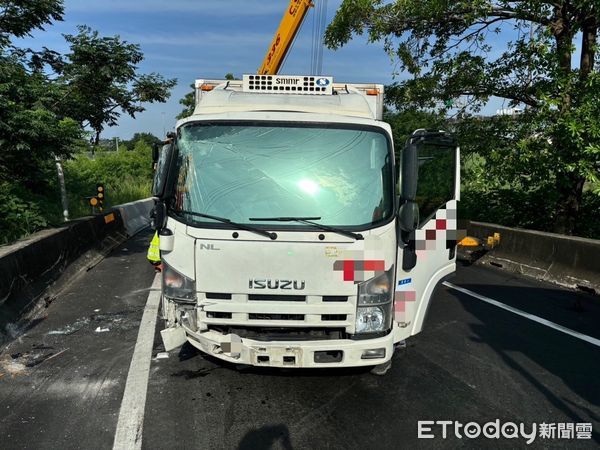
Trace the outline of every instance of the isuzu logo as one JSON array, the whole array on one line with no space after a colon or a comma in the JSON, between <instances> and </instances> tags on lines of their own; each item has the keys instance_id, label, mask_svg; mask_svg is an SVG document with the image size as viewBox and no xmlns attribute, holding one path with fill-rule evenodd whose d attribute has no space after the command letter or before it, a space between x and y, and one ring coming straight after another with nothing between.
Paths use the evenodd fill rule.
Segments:
<instances>
[{"instance_id":1,"label":"isuzu logo","mask_svg":"<svg viewBox=\"0 0 600 450\"><path fill-rule=\"evenodd\" d=\"M268 279L249 279L249 289L274 289L293 290L303 290L305 287L305 280L290 280Z\"/></svg>"}]
</instances>

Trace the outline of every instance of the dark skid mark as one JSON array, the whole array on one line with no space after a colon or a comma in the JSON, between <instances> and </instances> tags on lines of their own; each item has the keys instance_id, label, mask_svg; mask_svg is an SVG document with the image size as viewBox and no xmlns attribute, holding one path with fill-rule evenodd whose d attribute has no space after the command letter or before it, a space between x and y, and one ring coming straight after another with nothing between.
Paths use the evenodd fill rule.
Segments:
<instances>
[{"instance_id":1,"label":"dark skid mark","mask_svg":"<svg viewBox=\"0 0 600 450\"><path fill-rule=\"evenodd\" d=\"M189 359L191 359L200 355L200 351L193 346L187 342L185 343L184 343L180 350L179 355L179 360L180 362L185 361Z\"/></svg>"},{"instance_id":2,"label":"dark skid mark","mask_svg":"<svg viewBox=\"0 0 600 450\"><path fill-rule=\"evenodd\" d=\"M32 348L36 350L52 350L55 348L52 346L50 346L42 344L32 344Z\"/></svg>"},{"instance_id":3,"label":"dark skid mark","mask_svg":"<svg viewBox=\"0 0 600 450\"><path fill-rule=\"evenodd\" d=\"M30 368L38 365L45 361L54 355L54 352L52 352L47 354L34 358L25 364L25 366Z\"/></svg>"},{"instance_id":4,"label":"dark skid mark","mask_svg":"<svg viewBox=\"0 0 600 450\"><path fill-rule=\"evenodd\" d=\"M206 376L214 369L200 369L195 371L191 370L183 370L171 374L172 377L183 377L187 380L198 378L201 378Z\"/></svg>"},{"instance_id":5,"label":"dark skid mark","mask_svg":"<svg viewBox=\"0 0 600 450\"><path fill-rule=\"evenodd\" d=\"M238 450L267 450L273 448L277 444L277 446L286 450L292 450L293 448L289 430L286 425L282 424L276 425L269 425L256 429L251 430L243 437L238 446Z\"/></svg>"}]
</instances>

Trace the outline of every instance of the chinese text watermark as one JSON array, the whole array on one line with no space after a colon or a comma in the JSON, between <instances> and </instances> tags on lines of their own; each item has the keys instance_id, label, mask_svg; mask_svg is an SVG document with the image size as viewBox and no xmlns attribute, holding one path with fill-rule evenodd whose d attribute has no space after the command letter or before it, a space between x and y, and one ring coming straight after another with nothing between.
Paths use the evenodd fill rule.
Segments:
<instances>
[{"instance_id":1,"label":"chinese text watermark","mask_svg":"<svg viewBox=\"0 0 600 450\"><path fill-rule=\"evenodd\" d=\"M482 424L475 422L462 423L458 421L447 420L427 421L418 421L418 439L446 438L453 436L459 439L474 439L482 437L492 439L524 439L527 444L534 442L537 438L542 439L592 439L592 423L533 423L529 425L510 422L501 423L499 419Z\"/></svg>"}]
</instances>

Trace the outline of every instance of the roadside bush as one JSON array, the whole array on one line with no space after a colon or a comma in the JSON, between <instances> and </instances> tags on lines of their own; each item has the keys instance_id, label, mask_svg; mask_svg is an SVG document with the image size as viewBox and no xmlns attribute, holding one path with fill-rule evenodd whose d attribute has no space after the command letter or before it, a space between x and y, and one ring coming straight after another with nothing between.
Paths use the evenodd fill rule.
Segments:
<instances>
[{"instance_id":1,"label":"roadside bush","mask_svg":"<svg viewBox=\"0 0 600 450\"><path fill-rule=\"evenodd\" d=\"M44 203L44 199L40 197L36 197L20 186L6 182L0 183L0 205L2 205L2 212L0 215L0 244L5 244L14 241L22 236L33 232L48 226L51 221L44 212L42 205Z\"/></svg>"},{"instance_id":2,"label":"roadside bush","mask_svg":"<svg viewBox=\"0 0 600 450\"><path fill-rule=\"evenodd\" d=\"M551 232L555 218L554 213L557 195L551 186L542 186L536 189L526 190L518 186L487 188L470 183L469 179L465 179L462 185L461 200L459 204L459 218L492 223L508 226ZM583 194L578 221L574 232L575 236L600 239L600 196L590 191Z\"/></svg>"},{"instance_id":3,"label":"roadside bush","mask_svg":"<svg viewBox=\"0 0 600 450\"><path fill-rule=\"evenodd\" d=\"M504 178L489 169L489 161L475 152L462 156L461 187L461 200L459 204L459 218L498 224L510 227L515 227L552 232L556 217L556 205L559 199L554 180L550 178L542 183L531 183L526 177L522 178L511 177L507 174ZM573 235L600 240L600 189L592 187L583 194L578 220Z\"/></svg>"},{"instance_id":4,"label":"roadside bush","mask_svg":"<svg viewBox=\"0 0 600 450\"><path fill-rule=\"evenodd\" d=\"M489 190L481 190L466 186L461 193L461 200L459 204L459 214L460 218L500 224L507 226L526 228L547 231L551 230L554 218L553 206L555 202L552 194L542 188L528 191L523 190L512 187Z\"/></svg>"},{"instance_id":5,"label":"roadside bush","mask_svg":"<svg viewBox=\"0 0 600 450\"><path fill-rule=\"evenodd\" d=\"M69 205L70 218L74 219L92 214L87 198L96 194L96 183L103 183L106 190L105 208L140 199L150 196L152 177L151 146L144 140L133 141L133 149L129 151L124 144L118 152L106 151L97 151L93 159L89 153L80 151L74 158L63 162ZM0 245L9 243L41 229L60 225L63 220L61 203L55 164L51 163L38 165L36 177L36 186L30 186L8 180L0 180Z\"/></svg>"},{"instance_id":6,"label":"roadside bush","mask_svg":"<svg viewBox=\"0 0 600 450\"><path fill-rule=\"evenodd\" d=\"M86 198L95 195L97 182L104 184L106 191L105 207L112 206L148 197L150 195L152 175L151 148L146 143L138 141L133 150L123 149L117 152L98 151L93 159L85 154L80 154L73 159L65 163L65 174L71 214L74 218L91 214L91 209Z\"/></svg>"},{"instance_id":7,"label":"roadside bush","mask_svg":"<svg viewBox=\"0 0 600 450\"><path fill-rule=\"evenodd\" d=\"M600 194L589 191L583 194L579 220L576 226L575 235L596 239L600 239Z\"/></svg>"}]
</instances>

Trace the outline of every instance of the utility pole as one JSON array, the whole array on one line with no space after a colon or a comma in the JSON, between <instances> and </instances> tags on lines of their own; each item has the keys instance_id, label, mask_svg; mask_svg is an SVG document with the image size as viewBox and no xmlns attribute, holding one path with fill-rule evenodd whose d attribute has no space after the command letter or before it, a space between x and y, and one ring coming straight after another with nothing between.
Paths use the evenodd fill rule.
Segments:
<instances>
[{"instance_id":1,"label":"utility pole","mask_svg":"<svg viewBox=\"0 0 600 450\"><path fill-rule=\"evenodd\" d=\"M61 194L61 201L63 212L63 218L66 223L69 220L68 201L63 169L61 160L59 156L55 156L55 160L57 171L58 180Z\"/></svg>"},{"instance_id":2,"label":"utility pole","mask_svg":"<svg viewBox=\"0 0 600 450\"><path fill-rule=\"evenodd\" d=\"M119 138L117 137L115 137L116 149L117 153L119 150Z\"/></svg>"},{"instance_id":3,"label":"utility pole","mask_svg":"<svg viewBox=\"0 0 600 450\"><path fill-rule=\"evenodd\" d=\"M166 136L165 119L165 112L163 112L161 113L162 117L162 123L163 131L162 138L164 139L165 135Z\"/></svg>"}]
</instances>

